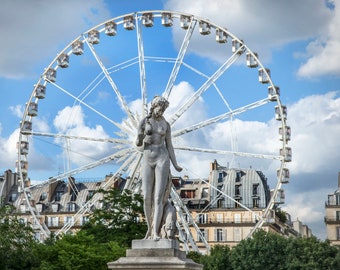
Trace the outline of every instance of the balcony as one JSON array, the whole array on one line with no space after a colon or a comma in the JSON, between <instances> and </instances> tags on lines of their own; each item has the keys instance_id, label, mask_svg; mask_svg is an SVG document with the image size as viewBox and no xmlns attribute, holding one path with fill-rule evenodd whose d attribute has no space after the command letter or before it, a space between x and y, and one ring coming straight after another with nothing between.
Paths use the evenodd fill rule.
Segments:
<instances>
[{"instance_id":1,"label":"balcony","mask_svg":"<svg viewBox=\"0 0 340 270\"><path fill-rule=\"evenodd\" d=\"M335 201L326 201L325 203L325 207L328 208L340 208L340 203Z\"/></svg>"},{"instance_id":2,"label":"balcony","mask_svg":"<svg viewBox=\"0 0 340 270\"><path fill-rule=\"evenodd\" d=\"M324 222L327 224L340 224L340 218L338 217L327 217L327 215L324 219Z\"/></svg>"},{"instance_id":3,"label":"balcony","mask_svg":"<svg viewBox=\"0 0 340 270\"><path fill-rule=\"evenodd\" d=\"M224 226L231 225L241 226L248 225L253 225L257 223L257 220L256 220L252 218L241 218L243 219L227 218L220 219L215 217L214 217L212 218L207 218L205 222L199 222L198 220L197 224L202 224L214 226L219 225L219 226L224 225Z\"/></svg>"}]
</instances>

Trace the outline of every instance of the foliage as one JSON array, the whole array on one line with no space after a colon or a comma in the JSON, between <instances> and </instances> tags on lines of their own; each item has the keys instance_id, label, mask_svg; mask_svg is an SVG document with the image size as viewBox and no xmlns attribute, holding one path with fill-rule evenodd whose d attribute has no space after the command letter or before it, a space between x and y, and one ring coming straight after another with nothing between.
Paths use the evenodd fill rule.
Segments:
<instances>
[{"instance_id":1,"label":"foliage","mask_svg":"<svg viewBox=\"0 0 340 270\"><path fill-rule=\"evenodd\" d=\"M205 270L217 270L221 269L230 270L246 270L250 269L283 270L335 270L340 269L340 248L333 246L327 241L321 241L314 237L306 238L299 237L297 238L290 237L288 238L274 233L270 233L260 230L254 234L252 238L243 240L236 246L230 249L226 246L214 246L209 255L202 255L194 253L189 253L188 257L193 259L195 262L203 264Z\"/></svg>"},{"instance_id":2,"label":"foliage","mask_svg":"<svg viewBox=\"0 0 340 270\"><path fill-rule=\"evenodd\" d=\"M200 263L200 261L203 255L200 253L195 251L191 251L187 253L187 258L192 260L197 263Z\"/></svg>"},{"instance_id":3,"label":"foliage","mask_svg":"<svg viewBox=\"0 0 340 270\"><path fill-rule=\"evenodd\" d=\"M133 194L127 190L123 192L117 189L112 189L108 190L100 190L103 194L102 204L102 208L95 210L90 218L90 222L83 227L83 230L90 234L94 235L98 242L114 241L123 246L130 247L133 239L140 239L144 237L147 229L146 223L144 222L143 199L141 195L137 194Z\"/></svg>"},{"instance_id":4,"label":"foliage","mask_svg":"<svg viewBox=\"0 0 340 270\"><path fill-rule=\"evenodd\" d=\"M125 248L121 247L115 242L98 243L93 235L89 235L81 231L74 235L66 235L62 238L58 240L50 240L48 244L41 244L35 251L35 255L40 258L40 265L32 270L76 270L80 269L95 270L107 269L107 262L116 260L125 255Z\"/></svg>"},{"instance_id":5,"label":"foliage","mask_svg":"<svg viewBox=\"0 0 340 270\"><path fill-rule=\"evenodd\" d=\"M286 257L286 239L278 234L271 233L267 233L264 231L259 231L253 235L253 238L249 238L240 242L237 246L232 249L231 255L231 264L233 269L237 270L248 269L253 269L255 270L260 269L272 270L286 269L284 268Z\"/></svg>"},{"instance_id":6,"label":"foliage","mask_svg":"<svg viewBox=\"0 0 340 270\"><path fill-rule=\"evenodd\" d=\"M200 263L204 265L204 270L229 270L233 269L230 265L230 248L227 246L217 245L213 247L212 247L209 255L202 256L199 262Z\"/></svg>"},{"instance_id":7,"label":"foliage","mask_svg":"<svg viewBox=\"0 0 340 270\"><path fill-rule=\"evenodd\" d=\"M286 212L279 208L278 207L275 211L276 218L277 217L278 217L280 221L280 222L285 223L287 220Z\"/></svg>"},{"instance_id":8,"label":"foliage","mask_svg":"<svg viewBox=\"0 0 340 270\"><path fill-rule=\"evenodd\" d=\"M32 229L14 215L13 214L14 207L1 203L0 208L0 270L13 269L13 270L18 269L22 270L29 269L36 263L35 257L32 255L32 251L37 244L34 238Z\"/></svg>"}]
</instances>

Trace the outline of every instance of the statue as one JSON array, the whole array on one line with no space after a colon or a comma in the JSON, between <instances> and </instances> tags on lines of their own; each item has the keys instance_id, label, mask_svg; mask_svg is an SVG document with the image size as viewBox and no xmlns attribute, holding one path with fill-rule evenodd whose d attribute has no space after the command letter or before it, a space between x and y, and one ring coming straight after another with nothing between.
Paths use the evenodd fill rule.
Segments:
<instances>
[{"instance_id":1,"label":"statue","mask_svg":"<svg viewBox=\"0 0 340 270\"><path fill-rule=\"evenodd\" d=\"M170 193L172 182L170 172L170 161L178 172L183 170L177 163L171 139L171 130L170 125L162 115L170 103L164 98L160 96L155 96L151 103L151 107L149 113L139 124L136 145L139 147L143 146L142 175L142 185L144 200L144 211L146 218L148 230L144 239L153 239L157 241L161 238L174 238L176 215L174 207L168 200Z\"/></svg>"}]
</instances>

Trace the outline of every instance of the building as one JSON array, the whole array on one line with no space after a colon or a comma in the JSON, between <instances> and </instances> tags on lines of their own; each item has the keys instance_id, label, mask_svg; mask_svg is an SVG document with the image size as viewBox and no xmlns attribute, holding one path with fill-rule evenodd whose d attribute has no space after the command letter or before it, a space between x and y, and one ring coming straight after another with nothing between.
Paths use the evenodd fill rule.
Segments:
<instances>
[{"instance_id":1,"label":"building","mask_svg":"<svg viewBox=\"0 0 340 270\"><path fill-rule=\"evenodd\" d=\"M210 172L207 179L192 179L188 176L180 177L173 177L174 188L181 204L186 206L187 212L179 212L179 226L184 229L179 231L185 238L188 234L184 227L190 231L193 239L200 250L205 250L207 244L211 246L218 244L233 246L248 236L262 218L271 198L272 194L264 174L251 168L247 169L238 169L221 166L215 161L210 164ZM88 179L75 179L71 177L64 180L50 181L40 185L32 185L27 196L23 192L19 192L18 181L15 173L8 170L0 180L0 193L6 203L11 204L17 209L17 213L23 222L31 224L36 232L36 238L43 240L47 236L44 231L59 233L71 233L78 230L88 219L88 210L92 208L101 208L100 197L93 197L96 191L104 187L117 187L122 189L125 183L124 179L114 179L113 175L108 175L103 179L94 180ZM281 211L279 207L284 201L284 193L281 189L275 201L274 209L270 211L261 229L287 236L311 236L310 228L299 221L292 222L289 214ZM97 192L96 196L100 196Z\"/></svg>"},{"instance_id":2,"label":"building","mask_svg":"<svg viewBox=\"0 0 340 270\"><path fill-rule=\"evenodd\" d=\"M53 179L46 183L38 185L32 185L27 196L22 192L18 192L20 188L17 174L8 169L0 179L0 195L6 204L13 205L21 221L27 224L31 224L36 233L35 237L39 240L45 240L50 232L55 233L72 233L78 230L88 219L88 210L101 207L100 199L102 194L95 192L105 186L110 185L120 188L124 183L123 179L114 179L112 175L108 175L103 179L99 179L95 181L92 179L78 179L76 183L74 178L70 177L66 180L53 181Z\"/></svg>"},{"instance_id":3,"label":"building","mask_svg":"<svg viewBox=\"0 0 340 270\"><path fill-rule=\"evenodd\" d=\"M204 244L201 236L203 235L210 246L218 244L228 245L232 247L248 236L262 217L271 197L271 192L267 183L267 179L262 172L251 169L237 169L220 166L216 160L210 165L210 173L208 179L191 179L188 177L176 178L173 182L185 205L186 205L199 228L200 232L196 232L195 228L191 228L191 232L197 243L200 249L204 249ZM307 237L311 236L311 230L299 221L292 222L289 214L284 212L279 209L279 205L284 203L284 194L282 189L279 194L274 207L263 226L262 229L289 237L290 236L296 237L300 236Z\"/></svg>"},{"instance_id":4,"label":"building","mask_svg":"<svg viewBox=\"0 0 340 270\"><path fill-rule=\"evenodd\" d=\"M325 213L326 211L325 221L327 233L327 238L330 242L332 245L336 245L340 246L340 171L338 174L338 189L333 193L328 195L328 198L325 204Z\"/></svg>"}]
</instances>

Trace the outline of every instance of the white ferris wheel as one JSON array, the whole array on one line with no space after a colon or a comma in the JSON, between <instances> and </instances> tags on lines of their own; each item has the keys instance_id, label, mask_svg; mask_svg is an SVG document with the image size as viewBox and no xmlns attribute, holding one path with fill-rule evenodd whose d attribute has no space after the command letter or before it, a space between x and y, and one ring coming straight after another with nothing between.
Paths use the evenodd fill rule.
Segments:
<instances>
[{"instance_id":1,"label":"white ferris wheel","mask_svg":"<svg viewBox=\"0 0 340 270\"><path fill-rule=\"evenodd\" d=\"M288 144L291 129L286 125L286 107L281 104L279 87L273 83L269 69L262 65L256 53L250 50L244 41L225 28L203 18L179 12L154 10L122 15L104 22L90 29L74 39L51 61L39 78L26 105L20 126L19 145L17 169L20 177L21 190L28 202L33 187L70 178L98 177L113 172L112 182L118 177L128 179L125 188L140 193L140 178L139 171L142 154L134 145L138 122L146 115L149 103L155 95L162 95L171 102L165 116L171 125L173 141L178 161L187 174L198 173L200 166L214 159L231 166L251 166L274 171L272 175L273 190L270 202L252 232L264 224L289 174L286 164L291 160L291 150ZM171 195L180 217L189 213L174 190ZM85 214L94 202L95 196L75 213L75 220ZM32 217L37 220L40 211L28 203ZM274 133L265 125L259 124L259 118L276 126ZM43 223L39 228L45 235L49 235L49 229ZM73 226L69 222L58 233L65 233ZM255 144L258 134L264 135L260 145ZM26 185L30 178L35 181L31 186ZM195 246L193 239L189 237L190 245Z\"/></svg>"}]
</instances>

